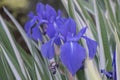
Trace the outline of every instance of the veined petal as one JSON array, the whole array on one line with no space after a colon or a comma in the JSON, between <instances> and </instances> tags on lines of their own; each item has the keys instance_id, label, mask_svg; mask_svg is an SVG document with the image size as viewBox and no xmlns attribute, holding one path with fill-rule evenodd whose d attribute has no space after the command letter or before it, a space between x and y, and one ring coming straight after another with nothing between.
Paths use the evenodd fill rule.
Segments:
<instances>
[{"instance_id":1,"label":"veined petal","mask_svg":"<svg viewBox=\"0 0 120 80\"><path fill-rule=\"evenodd\" d=\"M72 75L76 75L74 74L81 68L83 64L82 64L85 59L86 55L85 49L76 42L68 42L66 43L62 46L61 47L60 58L62 62L68 69L72 74Z\"/></svg>"},{"instance_id":2,"label":"veined petal","mask_svg":"<svg viewBox=\"0 0 120 80\"><path fill-rule=\"evenodd\" d=\"M52 59L54 56L54 39L52 39L50 40L44 44L43 44L41 48L41 52L43 56L49 59Z\"/></svg>"},{"instance_id":3,"label":"veined petal","mask_svg":"<svg viewBox=\"0 0 120 80\"><path fill-rule=\"evenodd\" d=\"M96 53L97 49L97 42L91 39L86 37L87 36L83 36L83 38L85 38L89 52L89 56L92 60L93 59Z\"/></svg>"},{"instance_id":4,"label":"veined petal","mask_svg":"<svg viewBox=\"0 0 120 80\"><path fill-rule=\"evenodd\" d=\"M32 28L32 38L36 41L38 41L38 39L42 41L42 35L39 29L39 27L36 27Z\"/></svg>"}]
</instances>

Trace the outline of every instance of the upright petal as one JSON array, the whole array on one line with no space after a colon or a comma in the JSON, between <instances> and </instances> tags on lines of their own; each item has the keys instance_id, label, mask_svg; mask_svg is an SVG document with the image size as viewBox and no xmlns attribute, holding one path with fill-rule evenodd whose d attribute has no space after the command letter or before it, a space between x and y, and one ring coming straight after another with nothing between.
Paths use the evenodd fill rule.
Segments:
<instances>
[{"instance_id":1,"label":"upright petal","mask_svg":"<svg viewBox=\"0 0 120 80\"><path fill-rule=\"evenodd\" d=\"M50 40L44 44L43 44L41 48L41 52L43 56L49 59L52 59L54 56L54 42L53 44L54 40L52 39Z\"/></svg>"},{"instance_id":2,"label":"upright petal","mask_svg":"<svg viewBox=\"0 0 120 80\"><path fill-rule=\"evenodd\" d=\"M56 21L55 20L57 27L60 28L58 29L62 31L64 27L64 25L67 20L67 18L62 18L61 16L58 20L57 18Z\"/></svg>"},{"instance_id":3,"label":"upright petal","mask_svg":"<svg viewBox=\"0 0 120 80\"><path fill-rule=\"evenodd\" d=\"M45 16L45 8L44 4L40 3L38 3L36 7L36 11L37 15L41 15L42 17Z\"/></svg>"},{"instance_id":4,"label":"upright petal","mask_svg":"<svg viewBox=\"0 0 120 80\"><path fill-rule=\"evenodd\" d=\"M61 45L61 41L59 37L57 36L56 35L55 41L54 41L56 45L60 46Z\"/></svg>"},{"instance_id":5,"label":"upright petal","mask_svg":"<svg viewBox=\"0 0 120 80\"><path fill-rule=\"evenodd\" d=\"M91 40L91 39L84 36L82 37L85 38L89 52L89 56L92 60L93 59L96 53L97 49L97 42L93 40Z\"/></svg>"},{"instance_id":6,"label":"upright petal","mask_svg":"<svg viewBox=\"0 0 120 80\"><path fill-rule=\"evenodd\" d=\"M75 21L71 18L69 18L64 24L61 28L61 33L65 38L67 35L67 33L70 33L74 35L76 34L76 25Z\"/></svg>"},{"instance_id":7,"label":"upright petal","mask_svg":"<svg viewBox=\"0 0 120 80\"><path fill-rule=\"evenodd\" d=\"M57 16L56 12L54 8L47 4L46 7L46 18L51 21L53 21L56 17Z\"/></svg>"},{"instance_id":8,"label":"upright petal","mask_svg":"<svg viewBox=\"0 0 120 80\"><path fill-rule=\"evenodd\" d=\"M30 19L34 18L34 15L32 11L30 12L29 12L28 16Z\"/></svg>"},{"instance_id":9,"label":"upright petal","mask_svg":"<svg viewBox=\"0 0 120 80\"><path fill-rule=\"evenodd\" d=\"M58 18L62 17L62 13L61 10L58 10L56 19L60 19Z\"/></svg>"},{"instance_id":10,"label":"upright petal","mask_svg":"<svg viewBox=\"0 0 120 80\"><path fill-rule=\"evenodd\" d=\"M82 64L85 59L86 55L85 49L76 42L68 42L66 43L62 46L61 47L60 58L62 62L68 69L72 74L72 75L76 75L74 74L81 68L83 64Z\"/></svg>"},{"instance_id":11,"label":"upright petal","mask_svg":"<svg viewBox=\"0 0 120 80\"><path fill-rule=\"evenodd\" d=\"M77 41L85 34L87 27L85 27L81 29L79 33L75 36L73 37L73 41Z\"/></svg>"}]
</instances>

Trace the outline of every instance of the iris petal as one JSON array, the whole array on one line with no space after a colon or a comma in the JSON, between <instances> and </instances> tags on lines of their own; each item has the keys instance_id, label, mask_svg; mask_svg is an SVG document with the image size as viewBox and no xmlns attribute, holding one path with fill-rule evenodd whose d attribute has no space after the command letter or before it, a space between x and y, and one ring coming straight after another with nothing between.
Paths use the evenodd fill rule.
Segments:
<instances>
[{"instance_id":1,"label":"iris petal","mask_svg":"<svg viewBox=\"0 0 120 80\"><path fill-rule=\"evenodd\" d=\"M55 18L56 16L56 12L54 8L47 4L46 7L46 18L52 22Z\"/></svg>"},{"instance_id":2,"label":"iris petal","mask_svg":"<svg viewBox=\"0 0 120 80\"><path fill-rule=\"evenodd\" d=\"M34 15L32 11L30 12L29 12L28 16L30 19L34 18Z\"/></svg>"},{"instance_id":3,"label":"iris petal","mask_svg":"<svg viewBox=\"0 0 120 80\"><path fill-rule=\"evenodd\" d=\"M36 41L38 41L38 39L42 41L42 37L41 32L40 33L39 27L34 27L32 30L32 38Z\"/></svg>"},{"instance_id":4,"label":"iris petal","mask_svg":"<svg viewBox=\"0 0 120 80\"><path fill-rule=\"evenodd\" d=\"M106 78L113 79L113 72L108 72L104 70L101 70L101 74L102 73L108 77ZM115 78L114 80L116 80Z\"/></svg>"},{"instance_id":5,"label":"iris petal","mask_svg":"<svg viewBox=\"0 0 120 80\"><path fill-rule=\"evenodd\" d=\"M50 40L44 44L43 44L41 48L41 52L43 56L49 59L52 59L54 56L54 43L53 45L54 40L52 39Z\"/></svg>"},{"instance_id":6,"label":"iris petal","mask_svg":"<svg viewBox=\"0 0 120 80\"><path fill-rule=\"evenodd\" d=\"M82 28L78 34L74 37L73 38L74 41L77 41L85 34L87 27L83 27L85 28Z\"/></svg>"},{"instance_id":7,"label":"iris petal","mask_svg":"<svg viewBox=\"0 0 120 80\"><path fill-rule=\"evenodd\" d=\"M53 24L51 23L49 23L46 31L48 32L46 32L49 37L52 38L55 36L56 31Z\"/></svg>"},{"instance_id":8,"label":"iris petal","mask_svg":"<svg viewBox=\"0 0 120 80\"><path fill-rule=\"evenodd\" d=\"M93 40L91 40L91 39L84 36L84 37L86 40L87 45L89 52L89 56L92 60L93 59L96 53L97 49L97 42Z\"/></svg>"},{"instance_id":9,"label":"iris petal","mask_svg":"<svg viewBox=\"0 0 120 80\"><path fill-rule=\"evenodd\" d=\"M56 37L54 42L55 42L56 45L60 46L61 44L60 38L58 37Z\"/></svg>"},{"instance_id":10,"label":"iris petal","mask_svg":"<svg viewBox=\"0 0 120 80\"><path fill-rule=\"evenodd\" d=\"M58 28L62 31L64 27L64 24L67 20L67 18L61 18L61 17L55 21Z\"/></svg>"},{"instance_id":11,"label":"iris petal","mask_svg":"<svg viewBox=\"0 0 120 80\"><path fill-rule=\"evenodd\" d=\"M43 18L45 15L45 8L44 4L40 3L38 3L36 7L36 9L37 15L41 15Z\"/></svg>"},{"instance_id":12,"label":"iris petal","mask_svg":"<svg viewBox=\"0 0 120 80\"><path fill-rule=\"evenodd\" d=\"M58 10L56 19L59 19L62 15L62 14L61 10Z\"/></svg>"},{"instance_id":13,"label":"iris petal","mask_svg":"<svg viewBox=\"0 0 120 80\"><path fill-rule=\"evenodd\" d=\"M65 38L67 35L67 33L70 33L74 35L76 34L76 24L72 18L69 18L64 24L61 28L61 33Z\"/></svg>"},{"instance_id":14,"label":"iris petal","mask_svg":"<svg viewBox=\"0 0 120 80\"><path fill-rule=\"evenodd\" d=\"M34 16L33 19L30 20L26 22L25 27L24 28L29 38L31 38L31 35L32 29L34 26L36 22L37 18L38 17Z\"/></svg>"},{"instance_id":15,"label":"iris petal","mask_svg":"<svg viewBox=\"0 0 120 80\"><path fill-rule=\"evenodd\" d=\"M26 32L29 32L32 27L34 23L35 22L31 23L31 21L27 21L24 28Z\"/></svg>"},{"instance_id":16,"label":"iris petal","mask_svg":"<svg viewBox=\"0 0 120 80\"><path fill-rule=\"evenodd\" d=\"M114 80L118 79L117 78L116 71L116 52L114 52L113 55L113 60L112 64L113 68L113 76Z\"/></svg>"},{"instance_id":17,"label":"iris petal","mask_svg":"<svg viewBox=\"0 0 120 80\"><path fill-rule=\"evenodd\" d=\"M81 68L83 64L82 64L86 56L86 54L85 49L76 42L68 42L66 43L62 46L61 47L60 58L62 62L68 69L72 74L72 75L76 75L74 74Z\"/></svg>"},{"instance_id":18,"label":"iris petal","mask_svg":"<svg viewBox=\"0 0 120 80\"><path fill-rule=\"evenodd\" d=\"M36 17L34 17L34 18L26 22L25 27L24 27L26 32L29 32L31 28L32 28L36 21Z\"/></svg>"}]
</instances>

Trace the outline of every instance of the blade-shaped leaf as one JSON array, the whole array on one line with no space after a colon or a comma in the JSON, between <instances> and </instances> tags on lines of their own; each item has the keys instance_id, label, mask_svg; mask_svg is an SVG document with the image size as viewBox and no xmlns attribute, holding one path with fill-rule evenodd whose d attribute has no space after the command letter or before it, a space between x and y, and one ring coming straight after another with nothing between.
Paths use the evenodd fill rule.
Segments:
<instances>
[{"instance_id":1,"label":"blade-shaped leaf","mask_svg":"<svg viewBox=\"0 0 120 80\"><path fill-rule=\"evenodd\" d=\"M119 50L120 46L120 40L119 40L117 32L115 30L114 34L116 42L116 57L115 62L116 60L115 64L116 62L116 72L117 80L119 80L120 78L120 48Z\"/></svg>"}]
</instances>

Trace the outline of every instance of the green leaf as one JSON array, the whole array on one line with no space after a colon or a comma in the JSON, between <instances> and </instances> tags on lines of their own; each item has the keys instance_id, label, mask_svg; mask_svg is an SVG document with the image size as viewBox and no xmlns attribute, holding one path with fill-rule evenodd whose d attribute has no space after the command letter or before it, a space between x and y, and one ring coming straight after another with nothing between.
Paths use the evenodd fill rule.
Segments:
<instances>
[{"instance_id":1,"label":"green leaf","mask_svg":"<svg viewBox=\"0 0 120 80\"><path fill-rule=\"evenodd\" d=\"M19 80L23 80L22 79L19 74L16 68L7 54L8 54L5 50L1 43L0 44L0 48L1 48L6 59L9 65L11 70L13 73L15 78Z\"/></svg>"},{"instance_id":2,"label":"green leaf","mask_svg":"<svg viewBox=\"0 0 120 80\"><path fill-rule=\"evenodd\" d=\"M3 28L5 31L7 35L11 45L12 45L12 47L18 62L22 72L25 78L27 79L27 76L26 71L24 67L25 67L24 64L24 63L21 57L20 53L17 48L16 45L13 40L9 30L7 27L7 26L3 20L1 16L0 17L0 21L3 27Z\"/></svg>"},{"instance_id":3,"label":"green leaf","mask_svg":"<svg viewBox=\"0 0 120 80\"><path fill-rule=\"evenodd\" d=\"M90 28L93 35L96 40L98 40L97 35L97 33L95 25L93 20L91 16L83 6L83 5L80 0L75 0L74 3L75 1L75 5L80 5L77 7L78 9L79 14L80 12L79 17L81 15L83 19L83 21L85 21L86 26L88 26Z\"/></svg>"},{"instance_id":4,"label":"green leaf","mask_svg":"<svg viewBox=\"0 0 120 80\"><path fill-rule=\"evenodd\" d=\"M116 72L117 80L120 80L120 41L118 37L118 35L116 31L116 29L114 33L114 34L116 42L116 57L115 62L116 60L115 64L116 62Z\"/></svg>"},{"instance_id":5,"label":"green leaf","mask_svg":"<svg viewBox=\"0 0 120 80\"><path fill-rule=\"evenodd\" d=\"M45 79L49 80L47 79L52 80L53 80L53 78L50 72L48 67L49 65L48 66L48 61L41 57L43 56L40 56L40 52L38 52L37 48L38 50L38 46L37 46L32 43L32 39L31 41L27 36L25 32L22 28L21 26L16 20L7 10L7 9L4 8L4 10L6 13L10 18L16 26L18 30L22 36L25 41L26 45L27 43L28 49L29 49L32 56L34 60L33 63L35 60L36 65L37 64L39 72L43 75L43 77L41 76L43 80ZM31 74L35 75L33 73ZM34 76L32 77L36 78Z\"/></svg>"},{"instance_id":6,"label":"green leaf","mask_svg":"<svg viewBox=\"0 0 120 80\"><path fill-rule=\"evenodd\" d=\"M68 0L68 7L69 13L68 13L70 17L71 17L75 20L77 25L77 29L80 29L81 28L80 24L81 26L79 19L77 15L77 13L75 9L74 1L72 0Z\"/></svg>"},{"instance_id":7,"label":"green leaf","mask_svg":"<svg viewBox=\"0 0 120 80\"><path fill-rule=\"evenodd\" d=\"M99 44L99 48L98 52L100 57L100 62L99 60L100 66L100 68L105 69L105 56L104 51L102 38L100 24L99 19L98 15L99 17L98 12L96 4L96 1L94 0L94 7L95 17L96 25L98 34L98 38L99 42L98 40Z\"/></svg>"},{"instance_id":8,"label":"green leaf","mask_svg":"<svg viewBox=\"0 0 120 80\"><path fill-rule=\"evenodd\" d=\"M112 1L108 0L103 0L105 1L106 11L108 11L109 18L115 23L113 24L117 24L116 18L114 10L114 6L113 5L114 3ZM111 7L111 5L112 5L112 6Z\"/></svg>"},{"instance_id":9,"label":"green leaf","mask_svg":"<svg viewBox=\"0 0 120 80\"><path fill-rule=\"evenodd\" d=\"M92 60L88 59L86 59L85 64L85 72L87 80L102 80L95 65L93 64Z\"/></svg>"},{"instance_id":10,"label":"green leaf","mask_svg":"<svg viewBox=\"0 0 120 80\"><path fill-rule=\"evenodd\" d=\"M3 55L2 49L0 47L0 67L1 65L0 72L0 80L8 80L10 77L10 79L14 79L14 77L11 71L8 67L8 64L5 63L7 63ZM4 61L4 62L3 63L3 61ZM6 65L6 66L5 67L5 65Z\"/></svg>"},{"instance_id":11,"label":"green leaf","mask_svg":"<svg viewBox=\"0 0 120 80\"><path fill-rule=\"evenodd\" d=\"M90 14L94 15L94 10L92 0L84 1L86 0L79 0L79 1L83 6Z\"/></svg>"},{"instance_id":12,"label":"green leaf","mask_svg":"<svg viewBox=\"0 0 120 80\"><path fill-rule=\"evenodd\" d=\"M3 47L6 48L8 53L10 54L7 54L13 63L14 65L17 69L20 75L23 77L23 75L20 68L15 55L11 45L7 36L5 32L4 31L3 27L1 25L0 28L0 43L5 46ZM11 73L10 74L9 71L6 71L7 70L9 70L9 67L6 66L10 66L4 61L5 59L1 57L1 58L3 61L4 68L7 68L5 70L6 72L7 73L8 73L11 75L13 74ZM11 77L11 79L12 79L12 78Z\"/></svg>"}]
</instances>

